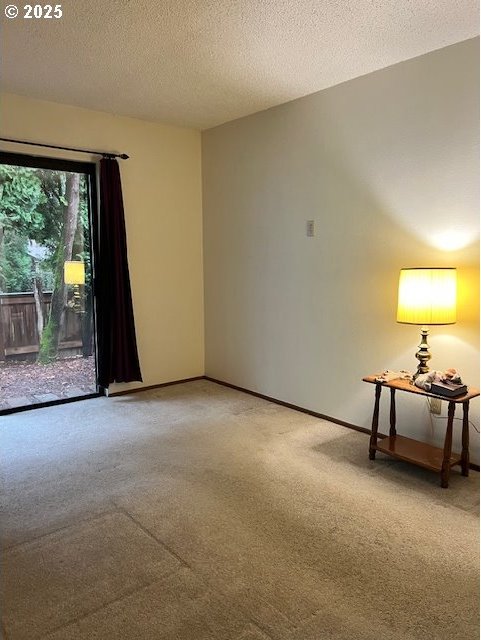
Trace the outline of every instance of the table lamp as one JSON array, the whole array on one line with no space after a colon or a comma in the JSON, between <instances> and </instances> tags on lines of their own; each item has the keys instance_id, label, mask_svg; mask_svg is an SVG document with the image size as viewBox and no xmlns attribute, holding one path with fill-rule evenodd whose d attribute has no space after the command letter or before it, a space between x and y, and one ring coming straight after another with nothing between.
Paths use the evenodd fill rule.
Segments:
<instances>
[{"instance_id":1,"label":"table lamp","mask_svg":"<svg viewBox=\"0 0 481 640\"><path fill-rule=\"evenodd\" d=\"M451 267L441 267L437 268L405 268L400 271L397 314L397 322L401 323L421 325L421 342L415 355L419 362L414 378L429 371L428 362L431 358L427 341L429 330L427 325L439 325L452 324L456 322L456 269Z\"/></svg>"},{"instance_id":2,"label":"table lamp","mask_svg":"<svg viewBox=\"0 0 481 640\"><path fill-rule=\"evenodd\" d=\"M73 305L74 311L79 312L81 311L81 301L79 285L85 285L85 265L83 261L64 261L64 280L65 284L69 284L74 286Z\"/></svg>"}]
</instances>

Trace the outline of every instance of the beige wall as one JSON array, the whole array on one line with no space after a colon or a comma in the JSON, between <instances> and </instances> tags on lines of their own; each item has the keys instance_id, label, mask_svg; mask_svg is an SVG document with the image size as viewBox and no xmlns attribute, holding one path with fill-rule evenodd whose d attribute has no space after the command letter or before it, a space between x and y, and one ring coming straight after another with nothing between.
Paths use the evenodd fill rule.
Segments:
<instances>
[{"instance_id":1,"label":"beige wall","mask_svg":"<svg viewBox=\"0 0 481 640\"><path fill-rule=\"evenodd\" d=\"M454 326L432 328L433 368L458 367L468 382L479 386L478 101L478 40L456 45L203 133L206 374L354 423L369 427L373 390L359 381L364 374L386 368L413 368L418 329L395 323L396 288L399 268L416 265L453 265L460 268L459 322ZM74 146L126 151L132 159L121 163L135 316L145 386L204 373L204 352L200 136L198 132L4 94L0 112L2 135ZM400 428L425 439L439 441L443 426L436 420L433 433L427 411L419 401L408 397L399 400ZM306 238L305 222L315 219L316 237ZM31 148L3 144L2 149L33 153ZM479 425L479 403L474 401L472 416ZM62 157L91 159L66 153Z\"/></svg>"},{"instance_id":2,"label":"beige wall","mask_svg":"<svg viewBox=\"0 0 481 640\"><path fill-rule=\"evenodd\" d=\"M458 367L468 383L479 387L479 347L478 80L478 40L472 40L414 59L287 104L218 127L203 133L203 189L206 344L206 374L364 427L370 426L373 388L361 382L361 376L388 368L415 368L414 352L419 341L419 328L395 323L398 269L408 266L457 266L460 285L457 325L431 328L432 368ZM445 424L435 419L433 428L422 400L408 396L399 399L399 425L404 433L439 442ZM306 220L315 219L316 237L306 238ZM479 401L472 402L472 417L479 426ZM477 437L473 430L473 458L478 462Z\"/></svg>"},{"instance_id":3,"label":"beige wall","mask_svg":"<svg viewBox=\"0 0 481 640\"><path fill-rule=\"evenodd\" d=\"M169 126L10 95L2 95L0 107L1 135L68 146L125 152L130 155L130 160L120 162L125 208L130 270L139 351L145 386L204 374L201 190L201 160L200 135L197 131ZM2 144L2 150L58 156L84 160L96 159L87 156ZM112 385L112 391L141 385Z\"/></svg>"}]
</instances>

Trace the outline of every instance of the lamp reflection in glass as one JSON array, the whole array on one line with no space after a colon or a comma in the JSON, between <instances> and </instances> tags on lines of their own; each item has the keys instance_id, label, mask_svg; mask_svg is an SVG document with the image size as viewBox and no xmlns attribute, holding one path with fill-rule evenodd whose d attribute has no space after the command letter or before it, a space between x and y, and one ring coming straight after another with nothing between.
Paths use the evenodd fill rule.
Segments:
<instances>
[{"instance_id":1,"label":"lamp reflection in glass","mask_svg":"<svg viewBox=\"0 0 481 640\"><path fill-rule=\"evenodd\" d=\"M73 285L74 291L72 308L77 313L82 313L81 297L80 292L80 285L85 285L85 263L82 261L65 261L64 266L64 278L65 284Z\"/></svg>"},{"instance_id":2,"label":"lamp reflection in glass","mask_svg":"<svg viewBox=\"0 0 481 640\"><path fill-rule=\"evenodd\" d=\"M408 268L400 270L397 316L397 322L401 323L421 325L421 342L415 355L419 362L414 378L421 374L429 372L428 362L431 358L427 337L429 333L428 325L437 325L454 324L456 320L456 268Z\"/></svg>"}]
</instances>

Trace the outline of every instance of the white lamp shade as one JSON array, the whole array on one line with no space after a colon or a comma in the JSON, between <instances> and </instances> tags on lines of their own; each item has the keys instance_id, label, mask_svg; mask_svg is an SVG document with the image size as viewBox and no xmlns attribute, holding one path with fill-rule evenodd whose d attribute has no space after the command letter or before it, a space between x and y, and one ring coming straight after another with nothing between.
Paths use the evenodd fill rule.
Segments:
<instances>
[{"instance_id":1,"label":"white lamp shade","mask_svg":"<svg viewBox=\"0 0 481 640\"><path fill-rule=\"evenodd\" d=\"M80 261L65 261L64 266L64 280L66 284L77 285L85 285L85 266L84 262Z\"/></svg>"},{"instance_id":2,"label":"white lamp shade","mask_svg":"<svg viewBox=\"0 0 481 640\"><path fill-rule=\"evenodd\" d=\"M456 268L407 268L400 271L398 299L397 322L421 325L433 325L452 324L456 322Z\"/></svg>"}]
</instances>

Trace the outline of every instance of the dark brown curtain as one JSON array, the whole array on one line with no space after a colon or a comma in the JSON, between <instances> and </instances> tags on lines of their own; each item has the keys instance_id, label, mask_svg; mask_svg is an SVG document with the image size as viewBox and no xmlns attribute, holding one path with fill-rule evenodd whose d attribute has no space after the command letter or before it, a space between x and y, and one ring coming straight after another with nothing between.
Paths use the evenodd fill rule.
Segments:
<instances>
[{"instance_id":1,"label":"dark brown curtain","mask_svg":"<svg viewBox=\"0 0 481 640\"><path fill-rule=\"evenodd\" d=\"M137 348L127 255L127 249L123 202L119 167L116 159L107 157L100 160L100 206L98 248L96 271L97 314L98 324L98 384L106 389L112 382L142 381Z\"/></svg>"}]
</instances>

